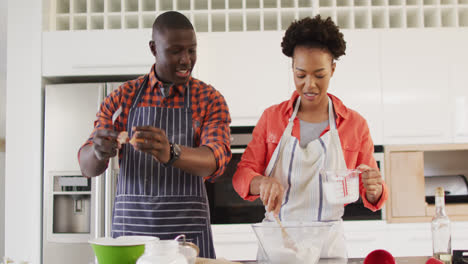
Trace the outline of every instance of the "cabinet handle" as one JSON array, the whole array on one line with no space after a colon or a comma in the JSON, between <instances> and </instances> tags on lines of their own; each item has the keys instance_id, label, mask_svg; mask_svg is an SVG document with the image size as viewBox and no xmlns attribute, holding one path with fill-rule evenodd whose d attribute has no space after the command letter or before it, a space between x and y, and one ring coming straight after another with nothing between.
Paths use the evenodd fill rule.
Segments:
<instances>
[{"instance_id":1,"label":"cabinet handle","mask_svg":"<svg viewBox=\"0 0 468 264\"><path fill-rule=\"evenodd\" d=\"M152 65L150 64L75 64L77 65L72 65L72 68L75 69L84 69L103 68L132 68L149 67Z\"/></svg>"},{"instance_id":2,"label":"cabinet handle","mask_svg":"<svg viewBox=\"0 0 468 264\"><path fill-rule=\"evenodd\" d=\"M0 152L5 152L5 146L6 144L5 139L0 139Z\"/></svg>"},{"instance_id":3,"label":"cabinet handle","mask_svg":"<svg viewBox=\"0 0 468 264\"><path fill-rule=\"evenodd\" d=\"M443 136L444 134L443 132L439 131L425 131L427 132L416 131L412 132L408 131L409 132L396 132L392 133L387 137L396 137L394 138L403 137L434 137Z\"/></svg>"}]
</instances>

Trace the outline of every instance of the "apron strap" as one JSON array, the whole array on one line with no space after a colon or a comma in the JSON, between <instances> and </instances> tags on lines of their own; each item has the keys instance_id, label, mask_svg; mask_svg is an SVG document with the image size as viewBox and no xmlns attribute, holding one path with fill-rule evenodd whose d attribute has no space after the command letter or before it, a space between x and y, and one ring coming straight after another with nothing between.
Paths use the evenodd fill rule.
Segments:
<instances>
[{"instance_id":1,"label":"apron strap","mask_svg":"<svg viewBox=\"0 0 468 264\"><path fill-rule=\"evenodd\" d=\"M184 103L186 111L191 111L191 96L190 92L191 82L190 80L185 86L184 84L185 94L185 101Z\"/></svg>"},{"instance_id":2,"label":"apron strap","mask_svg":"<svg viewBox=\"0 0 468 264\"><path fill-rule=\"evenodd\" d=\"M299 96L296 101L296 102L293 113L290 118L289 121L290 123L293 122L298 112L299 107L300 105L300 101L301 97Z\"/></svg>"},{"instance_id":3,"label":"apron strap","mask_svg":"<svg viewBox=\"0 0 468 264\"><path fill-rule=\"evenodd\" d=\"M332 101L330 97L328 97L328 107L329 117L330 129L336 129L336 125L335 118L334 110ZM289 123L292 123L297 115L300 104L300 101L301 97L299 96L296 101L296 102L293 113L289 119Z\"/></svg>"},{"instance_id":4,"label":"apron strap","mask_svg":"<svg viewBox=\"0 0 468 264\"><path fill-rule=\"evenodd\" d=\"M147 85L149 79L149 75L145 75L144 80L137 89L137 93L132 103L131 108L132 109L136 108L138 104L143 96L144 92L144 89ZM183 85L184 88L186 92L184 102L185 108L190 110L191 108L190 84L191 81L187 82L189 83Z\"/></svg>"},{"instance_id":5,"label":"apron strap","mask_svg":"<svg viewBox=\"0 0 468 264\"><path fill-rule=\"evenodd\" d=\"M270 177L274 170L279 156L278 154L282 152L282 148L284 147L283 137L281 137L281 139L277 147L278 151L277 152L275 148L275 152L273 154L272 158L276 158L272 166L268 165L265 171L268 177ZM289 135L291 135L294 122L295 117L296 118L300 104L300 101L301 97L299 96L296 101L294 108L294 110L289 120L288 124L283 133L285 133ZM336 130L336 121L335 123L333 104L331 99L329 96L328 100L329 102L328 106L329 110L329 118L330 130ZM319 139L323 146L323 142L319 137ZM325 164L322 165L325 166Z\"/></svg>"},{"instance_id":6,"label":"apron strap","mask_svg":"<svg viewBox=\"0 0 468 264\"><path fill-rule=\"evenodd\" d=\"M330 130L335 130L337 129L336 124L334 110L332 101L330 97L328 98L329 104L329 120Z\"/></svg>"},{"instance_id":7,"label":"apron strap","mask_svg":"<svg viewBox=\"0 0 468 264\"><path fill-rule=\"evenodd\" d=\"M149 76L150 75L145 75L144 80L141 84L137 89L137 94L134 99L132 103L131 108L132 109L136 108L143 95L145 87L146 87L148 82Z\"/></svg>"},{"instance_id":8,"label":"apron strap","mask_svg":"<svg viewBox=\"0 0 468 264\"><path fill-rule=\"evenodd\" d=\"M146 85L147 86L149 78L149 75L145 75L143 82L141 83L137 89L137 93L134 99L130 108L129 112L134 110L137 107L143 96ZM186 90L184 104L185 108L185 112L191 112L191 105L190 84L190 80L188 83L184 85L184 89ZM129 122L130 120L129 119L128 122L127 127L131 127Z\"/></svg>"}]
</instances>

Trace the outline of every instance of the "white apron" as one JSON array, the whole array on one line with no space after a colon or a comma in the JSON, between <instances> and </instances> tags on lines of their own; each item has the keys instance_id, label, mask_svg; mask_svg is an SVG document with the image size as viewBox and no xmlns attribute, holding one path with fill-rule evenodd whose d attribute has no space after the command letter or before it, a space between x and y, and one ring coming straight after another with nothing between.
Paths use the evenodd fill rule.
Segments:
<instances>
[{"instance_id":1,"label":"white apron","mask_svg":"<svg viewBox=\"0 0 468 264\"><path fill-rule=\"evenodd\" d=\"M281 183L285 190L279 217L283 222L294 222L335 221L328 238L324 243L321 254L321 258L342 257L347 257L342 221L344 210L344 205L335 205L328 203L324 195L320 171L325 170L332 170L347 169L343 154L339 136L336 127L332 102L329 97L329 118L330 130L318 139L310 142L303 149L299 144L299 140L292 136L293 123L299 109L300 101L300 96L297 101L292 115L278 145L275 150L265 171L265 175L276 179ZM275 221L271 214L266 214L266 221Z\"/></svg>"}]
</instances>

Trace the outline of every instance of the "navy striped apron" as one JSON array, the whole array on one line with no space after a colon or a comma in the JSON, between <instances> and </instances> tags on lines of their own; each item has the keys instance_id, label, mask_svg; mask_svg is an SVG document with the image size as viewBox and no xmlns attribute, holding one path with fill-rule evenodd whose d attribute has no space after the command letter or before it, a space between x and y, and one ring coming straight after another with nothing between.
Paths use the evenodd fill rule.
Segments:
<instances>
[{"instance_id":1,"label":"navy striped apron","mask_svg":"<svg viewBox=\"0 0 468 264\"><path fill-rule=\"evenodd\" d=\"M173 239L178 235L185 234L188 240L196 244L200 249L199 257L215 258L209 214L209 206L205 188L202 177L192 175L174 167L164 167L149 154L135 150L131 144L125 144L122 149L123 153L121 161L113 213L112 234L113 238L125 235L148 235L158 237L162 240ZM140 87L129 111L127 127L130 138L133 134L131 127L137 126L150 126L157 127L165 131L169 141L175 143L189 147L193 147L194 143L190 90L190 82L186 88L184 104L184 108L142 107L137 107L142 97L148 81L148 75Z\"/></svg>"}]
</instances>

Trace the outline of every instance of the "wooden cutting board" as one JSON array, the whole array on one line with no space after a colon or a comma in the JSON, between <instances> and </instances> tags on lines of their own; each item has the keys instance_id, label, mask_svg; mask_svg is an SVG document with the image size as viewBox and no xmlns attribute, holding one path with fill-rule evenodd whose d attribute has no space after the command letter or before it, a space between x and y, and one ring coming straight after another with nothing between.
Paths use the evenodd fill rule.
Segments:
<instances>
[{"instance_id":1,"label":"wooden cutting board","mask_svg":"<svg viewBox=\"0 0 468 264\"><path fill-rule=\"evenodd\" d=\"M242 264L238 262L233 262L223 259L215 259L201 258L197 258L195 264Z\"/></svg>"}]
</instances>

